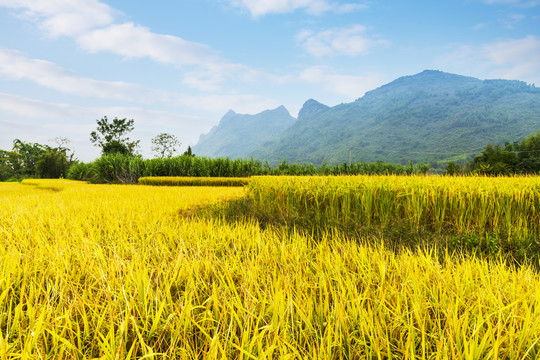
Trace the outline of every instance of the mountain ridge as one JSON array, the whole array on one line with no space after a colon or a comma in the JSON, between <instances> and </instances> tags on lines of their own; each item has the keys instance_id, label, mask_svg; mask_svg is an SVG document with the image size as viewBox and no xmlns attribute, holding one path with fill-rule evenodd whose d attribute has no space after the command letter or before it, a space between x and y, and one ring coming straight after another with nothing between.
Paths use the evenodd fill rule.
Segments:
<instances>
[{"instance_id":1,"label":"mountain ridge","mask_svg":"<svg viewBox=\"0 0 540 360\"><path fill-rule=\"evenodd\" d=\"M219 123L215 126L206 134L201 134L198 142L193 148L193 152L198 155L216 157L227 157L236 158L249 156L257 147L273 139L290 126L297 119L293 118L283 105L271 110L265 110L257 114L252 115L248 114L239 114L230 109L221 119Z\"/></svg>"},{"instance_id":2,"label":"mountain ridge","mask_svg":"<svg viewBox=\"0 0 540 360\"><path fill-rule=\"evenodd\" d=\"M397 163L420 162L431 162L435 167L451 160L457 161L470 159L472 153L479 153L488 142L499 143L506 141L512 142L537 131L540 126L540 90L523 82L514 80L483 80L439 71L427 70L415 75L404 76L369 92L354 102L336 105L321 113L313 113L299 120L278 138L254 151L254 157L267 160L274 164L284 159L290 162L308 162L319 164L326 162L332 164L349 161L349 147L353 147L351 160L364 162L385 161Z\"/></svg>"},{"instance_id":3,"label":"mountain ridge","mask_svg":"<svg viewBox=\"0 0 540 360\"><path fill-rule=\"evenodd\" d=\"M540 89L517 80L482 80L467 76L448 73L437 70L425 70L418 74L404 76L369 92L352 102L329 107L313 99L308 99L299 112L298 120L290 122L289 126L278 134L260 143L248 155L275 164L283 160L317 164L325 163L334 164L348 161L350 147L353 161L371 162L380 161L399 163L418 162L430 162L435 168L449 161L469 160L473 153L479 153L488 142L499 143L516 141L540 129Z\"/></svg>"}]
</instances>

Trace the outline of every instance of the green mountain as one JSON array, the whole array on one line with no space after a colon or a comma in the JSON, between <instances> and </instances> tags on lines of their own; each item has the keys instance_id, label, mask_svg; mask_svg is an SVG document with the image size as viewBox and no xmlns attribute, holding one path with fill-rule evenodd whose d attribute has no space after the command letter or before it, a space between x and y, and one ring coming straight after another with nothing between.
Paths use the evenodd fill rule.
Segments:
<instances>
[{"instance_id":1,"label":"green mountain","mask_svg":"<svg viewBox=\"0 0 540 360\"><path fill-rule=\"evenodd\" d=\"M292 117L283 105L273 110L267 110L255 115L238 114L231 110L221 119L218 125L213 127L209 133L201 135L198 142L193 148L193 152L198 155L214 157L221 157L242 158L249 157L253 151L263 144L276 138L294 123L296 119Z\"/></svg>"},{"instance_id":2,"label":"green mountain","mask_svg":"<svg viewBox=\"0 0 540 360\"><path fill-rule=\"evenodd\" d=\"M520 81L500 80L484 80L436 71L427 70L415 75L402 77L369 93L353 102L330 107L309 99L300 112L298 120L277 138L261 146L252 153L254 157L267 160L274 164L285 159L289 162L340 163L348 161L350 155L353 162L371 162L380 160L385 162L406 163L410 161L431 162L435 168L450 160L465 160L480 152L488 142L496 143L513 142L540 129L540 89Z\"/></svg>"}]
</instances>

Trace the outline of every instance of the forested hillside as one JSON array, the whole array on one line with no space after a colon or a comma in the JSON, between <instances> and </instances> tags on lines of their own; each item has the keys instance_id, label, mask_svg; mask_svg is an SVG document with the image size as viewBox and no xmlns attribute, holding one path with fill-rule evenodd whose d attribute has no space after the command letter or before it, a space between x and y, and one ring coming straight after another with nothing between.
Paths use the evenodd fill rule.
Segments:
<instances>
[{"instance_id":1,"label":"forested hillside","mask_svg":"<svg viewBox=\"0 0 540 360\"><path fill-rule=\"evenodd\" d=\"M349 154L354 162L365 162L382 161L401 163L412 161L429 162L436 167L452 160L469 160L483 149L487 142L500 143L516 141L540 129L540 89L520 81L500 80L483 80L436 71L427 70L416 75L402 77L368 93L354 102L328 107L309 99L300 112L299 119L277 139L258 148L253 154L256 158L267 159L271 164L285 159L290 162L331 163L341 163L349 160Z\"/></svg>"}]
</instances>

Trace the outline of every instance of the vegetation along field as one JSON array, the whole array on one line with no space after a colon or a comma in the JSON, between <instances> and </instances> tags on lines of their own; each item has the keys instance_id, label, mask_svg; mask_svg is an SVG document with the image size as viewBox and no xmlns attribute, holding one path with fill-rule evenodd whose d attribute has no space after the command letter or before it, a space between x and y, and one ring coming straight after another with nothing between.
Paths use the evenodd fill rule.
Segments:
<instances>
[{"instance_id":1,"label":"vegetation along field","mask_svg":"<svg viewBox=\"0 0 540 360\"><path fill-rule=\"evenodd\" d=\"M253 177L246 187L99 185L63 180L26 180L21 183L0 183L0 359L513 359L534 359L540 357L540 281L536 252L539 232L540 180L535 177L506 178L413 176L351 176L269 177Z\"/></svg>"}]
</instances>

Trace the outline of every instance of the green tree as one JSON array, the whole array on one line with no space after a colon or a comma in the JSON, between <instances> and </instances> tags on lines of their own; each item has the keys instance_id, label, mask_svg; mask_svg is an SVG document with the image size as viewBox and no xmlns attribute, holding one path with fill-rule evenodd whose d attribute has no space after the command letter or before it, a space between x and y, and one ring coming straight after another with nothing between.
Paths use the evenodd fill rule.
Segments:
<instances>
[{"instance_id":1,"label":"green tree","mask_svg":"<svg viewBox=\"0 0 540 360\"><path fill-rule=\"evenodd\" d=\"M64 153L68 162L70 165L75 163L78 161L75 159L75 155L74 153L68 146L71 141L69 138L59 136L49 140L50 142L54 142L57 146L53 149Z\"/></svg>"},{"instance_id":2,"label":"green tree","mask_svg":"<svg viewBox=\"0 0 540 360\"><path fill-rule=\"evenodd\" d=\"M36 164L42 154L52 149L49 146L36 143L28 143L16 138L13 142L13 153L17 154L17 156L12 156L11 160L11 164L17 176L33 176L36 172Z\"/></svg>"},{"instance_id":3,"label":"green tree","mask_svg":"<svg viewBox=\"0 0 540 360\"><path fill-rule=\"evenodd\" d=\"M448 175L453 176L461 174L462 170L460 166L455 162L453 161L449 161L445 169L445 175Z\"/></svg>"},{"instance_id":4,"label":"green tree","mask_svg":"<svg viewBox=\"0 0 540 360\"><path fill-rule=\"evenodd\" d=\"M188 156L193 157L196 155L192 153L192 150L190 146L189 145L187 149L183 154L184 156Z\"/></svg>"},{"instance_id":5,"label":"green tree","mask_svg":"<svg viewBox=\"0 0 540 360\"><path fill-rule=\"evenodd\" d=\"M12 152L3 150L0 150L0 181L5 181L14 176L15 176L15 170L13 169L12 162L12 158L16 156L16 154Z\"/></svg>"},{"instance_id":6,"label":"green tree","mask_svg":"<svg viewBox=\"0 0 540 360\"><path fill-rule=\"evenodd\" d=\"M39 159L36 163L36 175L41 178L65 178L70 165L66 156L66 152L58 149L53 149L42 154Z\"/></svg>"},{"instance_id":7,"label":"green tree","mask_svg":"<svg viewBox=\"0 0 540 360\"><path fill-rule=\"evenodd\" d=\"M518 147L518 162L517 167L519 172L524 173L540 173L540 130L538 133L532 134L528 137L522 139Z\"/></svg>"},{"instance_id":8,"label":"green tree","mask_svg":"<svg viewBox=\"0 0 540 360\"><path fill-rule=\"evenodd\" d=\"M171 157L177 150L177 149L181 144L176 136L171 134L165 133L161 133L155 137L151 140L152 144L152 151L160 158L166 158Z\"/></svg>"},{"instance_id":9,"label":"green tree","mask_svg":"<svg viewBox=\"0 0 540 360\"><path fill-rule=\"evenodd\" d=\"M0 181L12 178L32 177L36 176L47 177L56 177L65 176L66 172L66 167L77 161L73 159L74 155L66 145L70 142L68 138L58 137L52 140L58 145L55 148L37 143L26 142L19 139L13 140L13 147L12 151L8 151L0 150ZM51 172L52 163L56 163L56 168L63 169ZM68 159L68 152L70 154Z\"/></svg>"},{"instance_id":10,"label":"green tree","mask_svg":"<svg viewBox=\"0 0 540 360\"><path fill-rule=\"evenodd\" d=\"M113 141L108 142L103 145L102 150L103 154L117 154L128 155L132 155L132 154L129 149L128 146L121 142L116 140L111 140Z\"/></svg>"},{"instance_id":11,"label":"green tree","mask_svg":"<svg viewBox=\"0 0 540 360\"><path fill-rule=\"evenodd\" d=\"M105 115L103 118L97 121L97 131L91 132L90 137L91 142L96 146L101 147L103 154L120 153L126 153L130 155L133 155L140 141L132 141L126 135L134 129L134 120L125 118L121 119L115 117L111 122Z\"/></svg>"},{"instance_id":12,"label":"green tree","mask_svg":"<svg viewBox=\"0 0 540 360\"><path fill-rule=\"evenodd\" d=\"M540 173L540 131L524 138L520 142L506 143L504 147L497 145L494 146L489 143L479 156L475 157L469 166L473 172L491 175L506 175L514 173L525 174L536 174Z\"/></svg>"},{"instance_id":13,"label":"green tree","mask_svg":"<svg viewBox=\"0 0 540 360\"><path fill-rule=\"evenodd\" d=\"M495 145L495 146L488 142L485 149L482 151L481 155L475 157L472 162L470 167L473 172L489 175L508 175L516 172L517 168L517 158L515 144L505 143L504 148L499 145Z\"/></svg>"}]
</instances>

